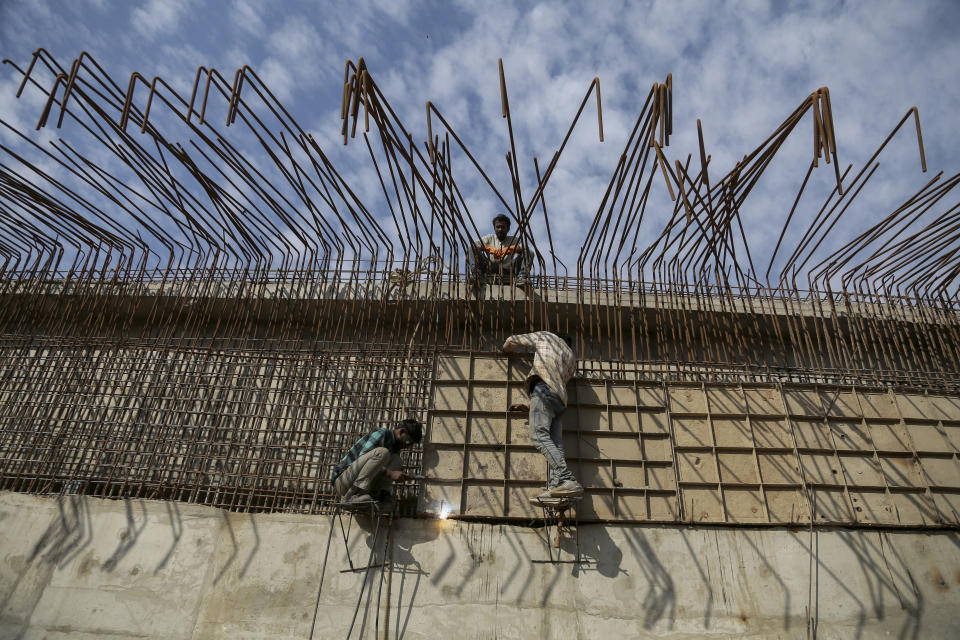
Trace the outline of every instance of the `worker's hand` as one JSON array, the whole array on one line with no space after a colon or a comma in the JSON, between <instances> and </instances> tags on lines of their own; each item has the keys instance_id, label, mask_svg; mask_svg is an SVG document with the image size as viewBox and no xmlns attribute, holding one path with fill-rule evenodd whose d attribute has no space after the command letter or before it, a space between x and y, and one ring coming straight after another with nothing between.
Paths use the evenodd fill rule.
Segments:
<instances>
[{"instance_id":1,"label":"worker's hand","mask_svg":"<svg viewBox=\"0 0 960 640\"><path fill-rule=\"evenodd\" d=\"M530 408L526 405L521 403L511 404L508 411L515 412L528 412Z\"/></svg>"},{"instance_id":2,"label":"worker's hand","mask_svg":"<svg viewBox=\"0 0 960 640\"><path fill-rule=\"evenodd\" d=\"M405 478L404 474L400 471L387 469L384 474L391 480L395 482L399 482Z\"/></svg>"}]
</instances>

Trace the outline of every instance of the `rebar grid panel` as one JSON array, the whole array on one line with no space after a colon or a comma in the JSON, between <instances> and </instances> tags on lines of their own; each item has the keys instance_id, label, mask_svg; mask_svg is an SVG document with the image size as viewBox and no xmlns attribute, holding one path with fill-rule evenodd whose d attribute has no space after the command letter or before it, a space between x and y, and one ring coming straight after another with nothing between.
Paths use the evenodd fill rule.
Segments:
<instances>
[{"instance_id":1,"label":"rebar grid panel","mask_svg":"<svg viewBox=\"0 0 960 640\"><path fill-rule=\"evenodd\" d=\"M398 415L423 413L424 407L404 403L426 397L430 360L416 354L384 355L354 355L315 351L180 350L142 346L107 348L61 344L53 348L6 348L0 361L0 470L0 488L33 493L77 492L106 497L134 497L174 499L245 511L330 512L330 471L353 442L374 428L395 426ZM402 458L407 472L419 473L419 452L406 452ZM406 503L411 486L405 484L398 493L399 503Z\"/></svg>"},{"instance_id":2,"label":"rebar grid panel","mask_svg":"<svg viewBox=\"0 0 960 640\"><path fill-rule=\"evenodd\" d=\"M587 491L577 510L581 520L638 522L642 521L773 525L828 525L957 528L960 522L960 396L876 387L778 383L687 383L666 381L663 375L644 370L629 380L581 378L570 385L570 402L563 416L566 460ZM446 508L458 517L527 520L538 516L527 498L542 491L546 476L546 463L530 441L526 414L507 411L511 404L526 400L522 382L530 364L517 359L474 354L438 356L431 403L429 441L424 447L423 468L426 479L419 510L430 514Z\"/></svg>"}]
</instances>

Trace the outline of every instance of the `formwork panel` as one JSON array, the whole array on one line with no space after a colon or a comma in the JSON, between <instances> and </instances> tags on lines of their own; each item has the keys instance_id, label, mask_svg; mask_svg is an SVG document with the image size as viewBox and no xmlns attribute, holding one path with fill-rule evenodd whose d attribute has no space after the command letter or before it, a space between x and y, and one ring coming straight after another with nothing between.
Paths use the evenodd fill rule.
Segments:
<instances>
[{"instance_id":1,"label":"formwork panel","mask_svg":"<svg viewBox=\"0 0 960 640\"><path fill-rule=\"evenodd\" d=\"M713 438L711 432L710 424L707 418L682 417L673 419L675 441L677 446L713 446Z\"/></svg>"},{"instance_id":2,"label":"formwork panel","mask_svg":"<svg viewBox=\"0 0 960 640\"><path fill-rule=\"evenodd\" d=\"M506 515L512 518L518 518L531 519L537 517L542 517L542 509L535 506L530 503L529 498L540 493L543 490L534 487L522 486L508 485L506 489L506 495L509 511Z\"/></svg>"},{"instance_id":3,"label":"formwork panel","mask_svg":"<svg viewBox=\"0 0 960 640\"><path fill-rule=\"evenodd\" d=\"M960 490L933 489L931 493L939 518L945 522L955 525L960 525Z\"/></svg>"},{"instance_id":4,"label":"formwork panel","mask_svg":"<svg viewBox=\"0 0 960 640\"><path fill-rule=\"evenodd\" d=\"M641 407L663 409L665 405L663 389L660 387L652 387L640 385L636 389L637 397L637 404Z\"/></svg>"},{"instance_id":5,"label":"formwork panel","mask_svg":"<svg viewBox=\"0 0 960 640\"><path fill-rule=\"evenodd\" d=\"M894 396L887 392L882 393L872 392L862 392L858 394L862 411L865 418L892 420L899 420L901 416Z\"/></svg>"},{"instance_id":6,"label":"formwork panel","mask_svg":"<svg viewBox=\"0 0 960 640\"><path fill-rule=\"evenodd\" d=\"M610 487L614 486L615 478L615 474L612 461L607 462L581 461L577 466L579 480L584 486L599 487Z\"/></svg>"},{"instance_id":7,"label":"formwork panel","mask_svg":"<svg viewBox=\"0 0 960 640\"><path fill-rule=\"evenodd\" d=\"M884 455L879 458L880 465L884 475L887 486L894 487L920 487L924 486L920 467L912 456L892 456Z\"/></svg>"},{"instance_id":8,"label":"formwork panel","mask_svg":"<svg viewBox=\"0 0 960 640\"><path fill-rule=\"evenodd\" d=\"M960 453L960 425L949 423L942 423L941 425L942 431L944 435L950 443L954 451Z\"/></svg>"},{"instance_id":9,"label":"formwork panel","mask_svg":"<svg viewBox=\"0 0 960 640\"><path fill-rule=\"evenodd\" d=\"M509 479L513 481L541 481L545 484L547 466L544 457L536 451L528 451L511 449L506 454L507 462L506 466Z\"/></svg>"},{"instance_id":10,"label":"formwork panel","mask_svg":"<svg viewBox=\"0 0 960 640\"><path fill-rule=\"evenodd\" d=\"M825 415L821 404L819 393L814 390L796 389L794 390L785 390L783 394L788 414L796 416L814 416L819 417Z\"/></svg>"},{"instance_id":11,"label":"formwork panel","mask_svg":"<svg viewBox=\"0 0 960 640\"><path fill-rule=\"evenodd\" d=\"M800 453L801 466L805 480L809 483L819 485L842 485L843 481L840 466L835 454L829 453Z\"/></svg>"},{"instance_id":12,"label":"formwork panel","mask_svg":"<svg viewBox=\"0 0 960 640\"><path fill-rule=\"evenodd\" d=\"M640 439L641 453L641 459L649 461L655 461L660 462L672 460L673 449L670 442L667 438L658 435L654 436L643 435Z\"/></svg>"},{"instance_id":13,"label":"formwork panel","mask_svg":"<svg viewBox=\"0 0 960 640\"><path fill-rule=\"evenodd\" d=\"M725 488L723 492L725 502L727 521L732 522L755 523L768 521L764 508L763 496L759 490L748 488Z\"/></svg>"},{"instance_id":14,"label":"formwork panel","mask_svg":"<svg viewBox=\"0 0 960 640\"><path fill-rule=\"evenodd\" d=\"M765 488L765 494L770 521L787 524L810 522L810 508L801 490L793 488Z\"/></svg>"},{"instance_id":15,"label":"formwork panel","mask_svg":"<svg viewBox=\"0 0 960 640\"><path fill-rule=\"evenodd\" d=\"M470 357L442 356L437 358L436 372L436 380L443 381L462 381L470 378Z\"/></svg>"},{"instance_id":16,"label":"formwork panel","mask_svg":"<svg viewBox=\"0 0 960 640\"><path fill-rule=\"evenodd\" d=\"M670 409L673 414L707 414L707 407L706 396L703 390L698 387L669 386Z\"/></svg>"},{"instance_id":17,"label":"formwork panel","mask_svg":"<svg viewBox=\"0 0 960 640\"><path fill-rule=\"evenodd\" d=\"M793 436L791 432L789 424L785 418L782 417L778 418L751 418L750 422L753 434L757 447L762 448L794 448L794 443Z\"/></svg>"},{"instance_id":18,"label":"formwork panel","mask_svg":"<svg viewBox=\"0 0 960 640\"><path fill-rule=\"evenodd\" d=\"M651 494L647 494L646 498L647 510L649 519L657 521L675 521L680 518L680 514L678 510L678 503L675 495Z\"/></svg>"},{"instance_id":19,"label":"formwork panel","mask_svg":"<svg viewBox=\"0 0 960 640\"><path fill-rule=\"evenodd\" d=\"M508 407L507 396L507 391L505 385L496 383L476 383L471 386L470 393L470 411L505 413Z\"/></svg>"},{"instance_id":20,"label":"formwork panel","mask_svg":"<svg viewBox=\"0 0 960 640\"><path fill-rule=\"evenodd\" d=\"M638 432L640 429L639 419L635 408L618 407L610 407L607 424L610 429L616 431L626 431L634 433Z\"/></svg>"},{"instance_id":21,"label":"formwork panel","mask_svg":"<svg viewBox=\"0 0 960 640\"><path fill-rule=\"evenodd\" d=\"M473 444L494 445L500 445L507 442L507 419L503 417L495 417L484 415L471 415L468 420L469 422L469 443Z\"/></svg>"},{"instance_id":22,"label":"formwork panel","mask_svg":"<svg viewBox=\"0 0 960 640\"><path fill-rule=\"evenodd\" d=\"M503 452L472 449L467 452L467 458L466 477L475 480L493 480L500 481L504 480L506 472L505 465L505 458L502 453Z\"/></svg>"},{"instance_id":23,"label":"formwork panel","mask_svg":"<svg viewBox=\"0 0 960 640\"><path fill-rule=\"evenodd\" d=\"M754 388L746 387L744 391L746 401L749 414L756 416L777 416L784 415L784 410L782 398L779 389L775 388L765 387Z\"/></svg>"},{"instance_id":24,"label":"formwork panel","mask_svg":"<svg viewBox=\"0 0 960 640\"><path fill-rule=\"evenodd\" d=\"M511 413L507 419L507 423L509 432L508 443L512 445L533 445L527 416L525 413Z\"/></svg>"},{"instance_id":25,"label":"formwork panel","mask_svg":"<svg viewBox=\"0 0 960 640\"><path fill-rule=\"evenodd\" d=\"M609 520L616 518L615 499L614 494L605 492L599 493L592 491L587 491L577 505L577 516L582 519Z\"/></svg>"},{"instance_id":26,"label":"formwork panel","mask_svg":"<svg viewBox=\"0 0 960 640\"><path fill-rule=\"evenodd\" d=\"M507 377L509 362L501 358L477 357L473 359L473 368L472 375L468 378L477 381L493 381L500 382L504 381Z\"/></svg>"},{"instance_id":27,"label":"formwork panel","mask_svg":"<svg viewBox=\"0 0 960 640\"><path fill-rule=\"evenodd\" d=\"M895 524L899 521L894 508L892 496L882 490L850 489L850 497L857 520L861 522L872 524Z\"/></svg>"},{"instance_id":28,"label":"formwork panel","mask_svg":"<svg viewBox=\"0 0 960 640\"><path fill-rule=\"evenodd\" d=\"M456 384L452 385L448 384L434 386L433 394L432 409L439 411L466 411L467 407L467 395L468 389L463 385Z\"/></svg>"},{"instance_id":29,"label":"formwork panel","mask_svg":"<svg viewBox=\"0 0 960 640\"><path fill-rule=\"evenodd\" d=\"M737 387L713 387L707 386L705 390L709 408L711 415L722 415L727 414L742 415L747 413L746 401L742 391Z\"/></svg>"},{"instance_id":30,"label":"formwork panel","mask_svg":"<svg viewBox=\"0 0 960 640\"><path fill-rule=\"evenodd\" d=\"M586 382L577 382L574 387L575 390L574 395L571 399L578 405L607 405L606 385L602 384L593 384Z\"/></svg>"},{"instance_id":31,"label":"formwork panel","mask_svg":"<svg viewBox=\"0 0 960 640\"><path fill-rule=\"evenodd\" d=\"M830 450L834 448L830 427L824 420L811 420L796 418L792 420L793 426L798 448L805 449L826 450Z\"/></svg>"},{"instance_id":32,"label":"formwork panel","mask_svg":"<svg viewBox=\"0 0 960 640\"><path fill-rule=\"evenodd\" d=\"M838 450L869 451L874 449L873 443L869 436L868 426L863 422L845 421L830 421L829 425L833 434L833 442Z\"/></svg>"},{"instance_id":33,"label":"formwork panel","mask_svg":"<svg viewBox=\"0 0 960 640\"><path fill-rule=\"evenodd\" d=\"M442 449L432 448L424 457L424 476L429 479L452 480L458 480L463 477L463 469L464 453L462 449Z\"/></svg>"},{"instance_id":34,"label":"formwork panel","mask_svg":"<svg viewBox=\"0 0 960 640\"><path fill-rule=\"evenodd\" d=\"M504 489L502 485L492 485L467 483L465 489L465 504L461 506L460 514L482 517L500 517L505 511Z\"/></svg>"},{"instance_id":35,"label":"formwork panel","mask_svg":"<svg viewBox=\"0 0 960 640\"><path fill-rule=\"evenodd\" d=\"M719 447L746 447L748 448L753 446L753 439L749 423L746 418L721 418L713 417L712 422L716 445Z\"/></svg>"},{"instance_id":36,"label":"formwork panel","mask_svg":"<svg viewBox=\"0 0 960 640\"><path fill-rule=\"evenodd\" d=\"M824 391L820 392L820 398L821 404L825 411L826 415L833 417L851 417L860 418L862 414L856 392L844 391L837 389L836 390Z\"/></svg>"},{"instance_id":37,"label":"formwork panel","mask_svg":"<svg viewBox=\"0 0 960 640\"><path fill-rule=\"evenodd\" d=\"M844 471L846 481L848 485L859 486L884 487L884 478L878 465L869 455L855 454L839 454L840 464Z\"/></svg>"},{"instance_id":38,"label":"formwork panel","mask_svg":"<svg viewBox=\"0 0 960 640\"><path fill-rule=\"evenodd\" d=\"M644 411L639 414L640 428L643 433L667 433L668 429L667 413L658 412Z\"/></svg>"},{"instance_id":39,"label":"formwork panel","mask_svg":"<svg viewBox=\"0 0 960 640\"><path fill-rule=\"evenodd\" d=\"M896 400L899 411L902 417L907 420L936 420L940 418L934 416L934 406L926 396L919 394L906 393L897 395Z\"/></svg>"},{"instance_id":40,"label":"formwork panel","mask_svg":"<svg viewBox=\"0 0 960 640\"><path fill-rule=\"evenodd\" d=\"M813 502L814 521L825 523L847 523L856 521L853 516L848 498L844 489L840 488L820 487L810 488L811 498Z\"/></svg>"},{"instance_id":41,"label":"formwork panel","mask_svg":"<svg viewBox=\"0 0 960 640\"><path fill-rule=\"evenodd\" d=\"M588 491L578 510L578 518L588 520L724 522L734 524L800 524L814 519L815 523L880 526L937 526L958 523L954 509L960 490L960 418L954 396L825 385L648 383L627 379L581 380L568 387L570 402L562 418L564 447L568 465ZM507 412L507 404L529 402L521 385L509 381L530 365L489 356L462 357L436 364L430 437L423 456L426 484L462 483L465 504L460 516L534 518L541 512L528 499L543 490L547 474L545 458L531 445L527 412ZM454 381L452 372L470 371L470 377Z\"/></svg>"},{"instance_id":42,"label":"formwork panel","mask_svg":"<svg viewBox=\"0 0 960 640\"><path fill-rule=\"evenodd\" d=\"M678 452L679 477L681 483L706 483L715 484L719 482L716 458L710 452L688 451Z\"/></svg>"},{"instance_id":43,"label":"formwork panel","mask_svg":"<svg viewBox=\"0 0 960 640\"><path fill-rule=\"evenodd\" d=\"M758 464L764 485L780 485L784 484L797 485L801 482L800 472L795 453L758 453Z\"/></svg>"},{"instance_id":44,"label":"formwork panel","mask_svg":"<svg viewBox=\"0 0 960 640\"><path fill-rule=\"evenodd\" d=\"M960 465L954 456L940 456L920 455L919 460L920 464L931 486L935 486L939 488L960 488Z\"/></svg>"},{"instance_id":45,"label":"formwork panel","mask_svg":"<svg viewBox=\"0 0 960 640\"><path fill-rule=\"evenodd\" d=\"M931 497L922 492L895 492L890 494L894 514L898 524L910 526L932 526L942 523L936 507Z\"/></svg>"},{"instance_id":46,"label":"formwork panel","mask_svg":"<svg viewBox=\"0 0 960 640\"><path fill-rule=\"evenodd\" d=\"M610 430L611 426L608 419L608 412L606 408L578 406L569 408L562 414L563 425L565 430Z\"/></svg>"},{"instance_id":47,"label":"formwork panel","mask_svg":"<svg viewBox=\"0 0 960 640\"><path fill-rule=\"evenodd\" d=\"M900 422L893 423L889 422L868 421L867 425L871 440L878 451L899 452L905 452L912 450L912 445L908 436L906 426Z\"/></svg>"},{"instance_id":48,"label":"formwork panel","mask_svg":"<svg viewBox=\"0 0 960 640\"><path fill-rule=\"evenodd\" d=\"M726 484L759 484L758 465L751 452L720 452L717 454L721 481Z\"/></svg>"},{"instance_id":49,"label":"formwork panel","mask_svg":"<svg viewBox=\"0 0 960 640\"><path fill-rule=\"evenodd\" d=\"M626 408L632 408L637 406L638 402L637 393L636 389L633 385L625 386L621 384L610 384L608 391L608 405Z\"/></svg>"},{"instance_id":50,"label":"formwork panel","mask_svg":"<svg viewBox=\"0 0 960 640\"><path fill-rule=\"evenodd\" d=\"M688 519L693 522L725 522L724 511L720 491L715 488L685 488L683 492L683 506Z\"/></svg>"},{"instance_id":51,"label":"formwork panel","mask_svg":"<svg viewBox=\"0 0 960 640\"><path fill-rule=\"evenodd\" d=\"M672 466L659 466L645 465L644 470L646 478L645 486L650 489L675 491L676 487L676 478Z\"/></svg>"}]
</instances>

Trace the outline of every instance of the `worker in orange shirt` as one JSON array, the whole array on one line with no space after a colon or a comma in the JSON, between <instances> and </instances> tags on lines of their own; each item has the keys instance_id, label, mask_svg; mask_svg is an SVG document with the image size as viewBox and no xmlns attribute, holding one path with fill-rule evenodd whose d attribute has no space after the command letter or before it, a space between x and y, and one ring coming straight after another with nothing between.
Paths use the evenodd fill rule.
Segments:
<instances>
[{"instance_id":1,"label":"worker in orange shirt","mask_svg":"<svg viewBox=\"0 0 960 640\"><path fill-rule=\"evenodd\" d=\"M473 296L479 298L483 285L490 280L506 284L512 283L529 294L529 273L532 260L531 254L516 236L509 235L511 223L509 218L502 213L493 218L494 233L483 236L480 240L472 245L467 257L467 270Z\"/></svg>"}]
</instances>

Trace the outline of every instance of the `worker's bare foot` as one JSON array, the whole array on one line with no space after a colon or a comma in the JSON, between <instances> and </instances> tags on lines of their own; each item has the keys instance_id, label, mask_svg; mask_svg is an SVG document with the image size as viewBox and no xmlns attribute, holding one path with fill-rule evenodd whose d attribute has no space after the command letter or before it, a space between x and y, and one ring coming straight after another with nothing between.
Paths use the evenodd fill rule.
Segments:
<instances>
[{"instance_id":1,"label":"worker's bare foot","mask_svg":"<svg viewBox=\"0 0 960 640\"><path fill-rule=\"evenodd\" d=\"M528 412L529 408L526 404L517 403L509 406L509 412Z\"/></svg>"}]
</instances>

